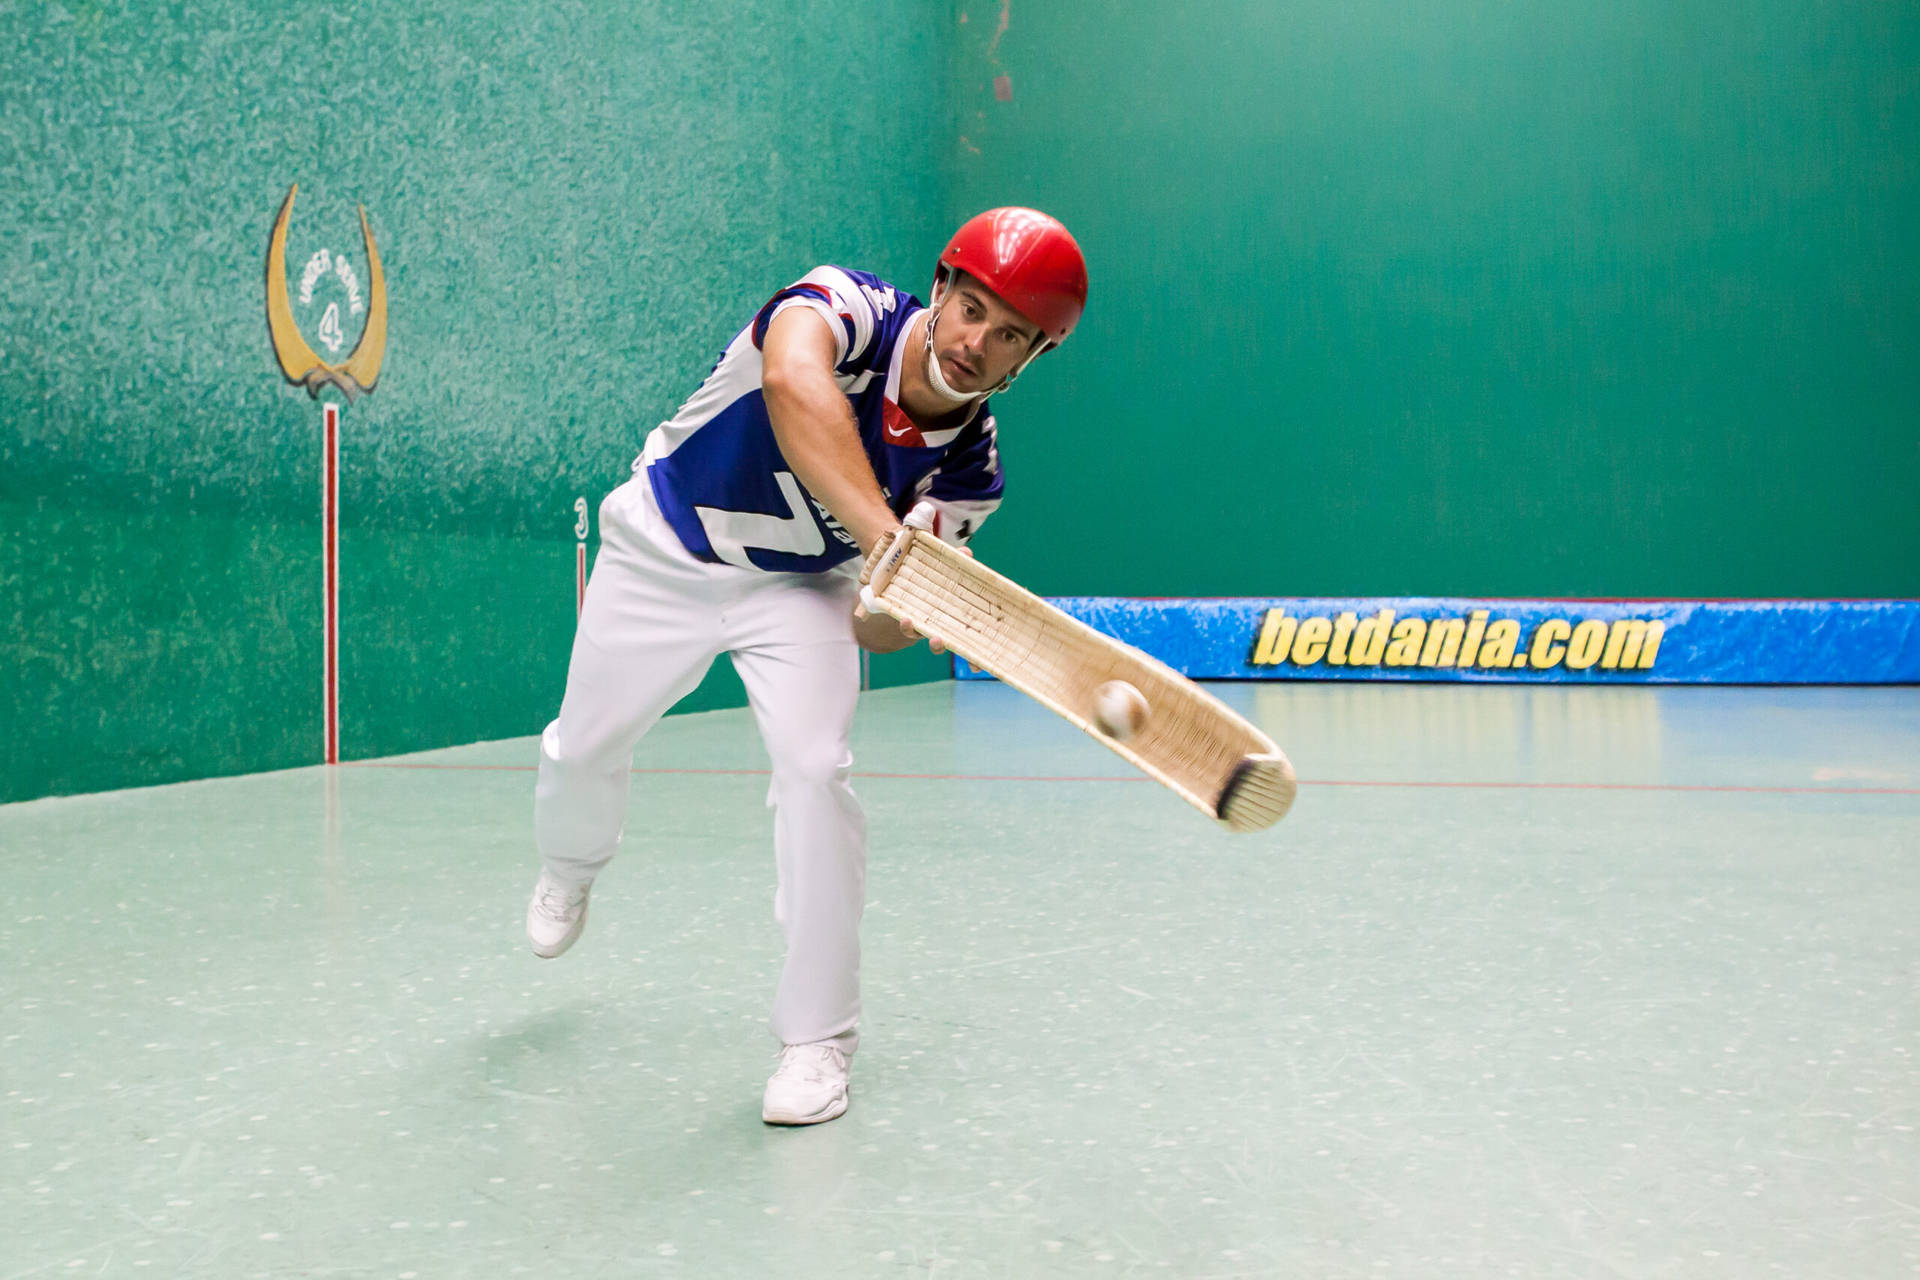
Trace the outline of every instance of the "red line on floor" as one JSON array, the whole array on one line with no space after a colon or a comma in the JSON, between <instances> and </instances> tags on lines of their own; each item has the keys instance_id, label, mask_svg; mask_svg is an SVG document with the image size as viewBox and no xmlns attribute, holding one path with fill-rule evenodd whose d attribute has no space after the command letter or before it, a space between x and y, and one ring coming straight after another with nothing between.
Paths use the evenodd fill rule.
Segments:
<instances>
[{"instance_id":1,"label":"red line on floor","mask_svg":"<svg viewBox=\"0 0 1920 1280\"><path fill-rule=\"evenodd\" d=\"M1920 788L1856 788L1848 787L1572 782L1401 780L1328 780L1300 779L1302 787L1564 790L1785 794L1876 795L1920 795ZM1136 783L1153 781L1146 776L993 775L884 772L855 772L855 778L895 780L1078 783ZM347 762L354 767L420 770L533 772L537 766L371 761ZM630 772L646 775L721 776L769 776L767 769L669 768L636 768Z\"/></svg>"},{"instance_id":2,"label":"red line on floor","mask_svg":"<svg viewBox=\"0 0 1920 1280\"><path fill-rule=\"evenodd\" d=\"M1496 781L1447 781L1303 780L1301 786L1576 790L1671 792L1867 795L1920 795L1920 788L1862 788L1776 785L1668 784Z\"/></svg>"}]
</instances>

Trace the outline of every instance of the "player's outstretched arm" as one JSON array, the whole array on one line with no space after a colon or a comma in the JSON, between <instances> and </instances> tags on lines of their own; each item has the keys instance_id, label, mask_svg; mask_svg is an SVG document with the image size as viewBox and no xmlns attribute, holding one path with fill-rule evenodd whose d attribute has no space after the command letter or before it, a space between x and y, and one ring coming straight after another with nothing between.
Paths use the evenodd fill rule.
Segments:
<instances>
[{"instance_id":1,"label":"player's outstretched arm","mask_svg":"<svg viewBox=\"0 0 1920 1280\"><path fill-rule=\"evenodd\" d=\"M900 524L883 498L878 482L863 450L849 402L832 374L837 354L835 338L827 320L807 307L790 307L774 317L764 337L762 387L776 441L801 484L827 507L865 552Z\"/></svg>"}]
</instances>

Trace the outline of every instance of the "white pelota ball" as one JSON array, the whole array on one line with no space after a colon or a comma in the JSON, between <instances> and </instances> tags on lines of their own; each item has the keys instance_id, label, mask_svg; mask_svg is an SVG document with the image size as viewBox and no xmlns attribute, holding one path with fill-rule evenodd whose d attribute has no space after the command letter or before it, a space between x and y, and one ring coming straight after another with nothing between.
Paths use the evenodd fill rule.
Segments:
<instances>
[{"instance_id":1,"label":"white pelota ball","mask_svg":"<svg viewBox=\"0 0 1920 1280\"><path fill-rule=\"evenodd\" d=\"M1093 696L1092 720L1100 731L1120 741L1130 738L1144 727L1149 715L1149 705L1138 689L1128 682L1115 680L1100 685Z\"/></svg>"}]
</instances>

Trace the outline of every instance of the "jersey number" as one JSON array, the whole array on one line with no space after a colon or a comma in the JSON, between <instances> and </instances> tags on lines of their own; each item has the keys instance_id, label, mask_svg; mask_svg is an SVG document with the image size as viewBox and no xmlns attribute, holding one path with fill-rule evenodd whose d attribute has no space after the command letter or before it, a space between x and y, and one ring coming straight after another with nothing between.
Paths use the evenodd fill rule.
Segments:
<instances>
[{"instance_id":1,"label":"jersey number","mask_svg":"<svg viewBox=\"0 0 1920 1280\"><path fill-rule=\"evenodd\" d=\"M805 556L819 555L825 548L824 537L793 474L783 471L773 474L790 511L787 517L698 506L694 508L715 554L724 562L746 568L757 568L746 554L748 547Z\"/></svg>"}]
</instances>

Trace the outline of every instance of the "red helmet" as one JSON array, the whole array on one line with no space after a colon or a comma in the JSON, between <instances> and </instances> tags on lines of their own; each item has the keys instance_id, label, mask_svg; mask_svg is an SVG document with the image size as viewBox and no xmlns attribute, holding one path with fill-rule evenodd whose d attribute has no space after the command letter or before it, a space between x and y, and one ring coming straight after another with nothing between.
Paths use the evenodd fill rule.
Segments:
<instances>
[{"instance_id":1,"label":"red helmet","mask_svg":"<svg viewBox=\"0 0 1920 1280\"><path fill-rule=\"evenodd\" d=\"M1084 309L1088 285L1085 261L1075 240L1061 223L1040 211L1022 207L1001 207L978 214L960 227L939 259L935 283L946 281L948 271L961 271L981 282L1028 320L1039 326L1050 344L1059 344L1070 334Z\"/></svg>"}]
</instances>

